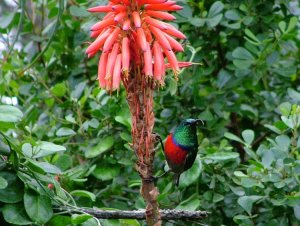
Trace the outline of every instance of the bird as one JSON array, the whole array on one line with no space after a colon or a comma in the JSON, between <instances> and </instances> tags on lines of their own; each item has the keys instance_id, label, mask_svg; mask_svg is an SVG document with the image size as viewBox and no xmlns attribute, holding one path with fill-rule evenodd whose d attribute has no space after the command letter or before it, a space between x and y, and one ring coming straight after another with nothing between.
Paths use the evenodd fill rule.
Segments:
<instances>
[{"instance_id":1,"label":"bird","mask_svg":"<svg viewBox=\"0 0 300 226\"><path fill-rule=\"evenodd\" d=\"M159 177L164 175L169 172L174 172L176 181L176 186L180 185L179 184L179 180L181 173L191 168L196 158L198 150L197 126L200 122L204 122L200 119L193 119L191 118L182 120L180 124L176 127L173 133L171 133L167 136L165 144L163 150L167 163L170 169Z\"/></svg>"}]
</instances>

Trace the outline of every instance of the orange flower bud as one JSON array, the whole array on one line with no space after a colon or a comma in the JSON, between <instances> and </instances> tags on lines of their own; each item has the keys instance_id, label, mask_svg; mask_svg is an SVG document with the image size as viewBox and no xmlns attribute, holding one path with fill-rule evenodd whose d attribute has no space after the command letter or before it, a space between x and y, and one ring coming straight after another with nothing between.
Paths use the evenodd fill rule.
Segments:
<instances>
[{"instance_id":1,"label":"orange flower bud","mask_svg":"<svg viewBox=\"0 0 300 226\"><path fill-rule=\"evenodd\" d=\"M143 50L141 51L146 51L147 49L147 44L146 37L144 31L144 29L140 28L137 29L138 44L139 44L141 49Z\"/></svg>"},{"instance_id":2,"label":"orange flower bud","mask_svg":"<svg viewBox=\"0 0 300 226\"><path fill-rule=\"evenodd\" d=\"M152 58L152 54L150 48L149 43L147 43L147 49L144 53L144 71L145 75L149 76L153 76Z\"/></svg>"},{"instance_id":3,"label":"orange flower bud","mask_svg":"<svg viewBox=\"0 0 300 226\"><path fill-rule=\"evenodd\" d=\"M149 28L150 30L154 35L159 43L163 49L166 49L170 51L171 49L171 47L166 37L164 36L163 32L159 29L155 27L150 25Z\"/></svg>"},{"instance_id":4,"label":"orange flower bud","mask_svg":"<svg viewBox=\"0 0 300 226\"><path fill-rule=\"evenodd\" d=\"M160 19L171 21L176 19L176 17L166 12L159 11L147 10L145 11L148 16L154 17Z\"/></svg>"},{"instance_id":5,"label":"orange flower bud","mask_svg":"<svg viewBox=\"0 0 300 226\"><path fill-rule=\"evenodd\" d=\"M132 14L134 24L136 28L140 28L141 26L141 19L139 13L136 11L135 10Z\"/></svg>"},{"instance_id":6,"label":"orange flower bud","mask_svg":"<svg viewBox=\"0 0 300 226\"><path fill-rule=\"evenodd\" d=\"M97 23L91 27L92 32L93 31L102 29L111 25L115 24L115 22L113 18L109 18L104 20L103 20Z\"/></svg>"},{"instance_id":7,"label":"orange flower bud","mask_svg":"<svg viewBox=\"0 0 300 226\"><path fill-rule=\"evenodd\" d=\"M129 41L128 37L124 37L122 41L122 71L127 75L128 73L130 61L130 54Z\"/></svg>"},{"instance_id":8,"label":"orange flower bud","mask_svg":"<svg viewBox=\"0 0 300 226\"><path fill-rule=\"evenodd\" d=\"M106 79L105 81L106 74L106 70L108 57L108 53L102 53L98 64L98 75L99 85L101 88L105 88L106 86Z\"/></svg>"},{"instance_id":9,"label":"orange flower bud","mask_svg":"<svg viewBox=\"0 0 300 226\"><path fill-rule=\"evenodd\" d=\"M150 17L145 17L145 21L149 24L158 28L162 30L166 30L167 28L166 24L165 24L161 21L154 19Z\"/></svg>"},{"instance_id":10,"label":"orange flower bud","mask_svg":"<svg viewBox=\"0 0 300 226\"><path fill-rule=\"evenodd\" d=\"M120 84L121 80L121 60L122 62L121 57L122 59L121 54L118 54L116 60L114 67L113 74L113 81L112 88L113 90L118 89L119 89Z\"/></svg>"},{"instance_id":11,"label":"orange flower bud","mask_svg":"<svg viewBox=\"0 0 300 226\"><path fill-rule=\"evenodd\" d=\"M118 34L119 36L121 30L120 29L119 27L116 27L114 31L109 35L104 44L103 48L103 52L105 52L109 51L114 43L118 37Z\"/></svg>"}]
</instances>

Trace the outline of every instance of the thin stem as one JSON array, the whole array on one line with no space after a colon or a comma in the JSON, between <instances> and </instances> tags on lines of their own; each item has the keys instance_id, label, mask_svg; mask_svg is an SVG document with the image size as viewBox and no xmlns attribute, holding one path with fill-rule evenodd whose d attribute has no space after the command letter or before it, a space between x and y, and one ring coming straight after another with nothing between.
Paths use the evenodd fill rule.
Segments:
<instances>
[{"instance_id":1,"label":"thin stem","mask_svg":"<svg viewBox=\"0 0 300 226\"><path fill-rule=\"evenodd\" d=\"M59 3L59 10L55 26L53 31L44 49L36 56L32 62L28 65L20 72L18 73L21 77L24 73L24 72L31 68L43 55L49 47L52 41L59 26L59 22L61 18L62 14L64 10L64 5L63 7L64 0L60 0Z\"/></svg>"},{"instance_id":2,"label":"thin stem","mask_svg":"<svg viewBox=\"0 0 300 226\"><path fill-rule=\"evenodd\" d=\"M8 146L9 146L10 152L11 154L13 150L12 149L11 144L7 137L4 133L0 131L0 133L2 136L6 141Z\"/></svg>"},{"instance_id":3,"label":"thin stem","mask_svg":"<svg viewBox=\"0 0 300 226\"><path fill-rule=\"evenodd\" d=\"M189 60L189 62L192 62L195 57L195 56L202 48L203 47L199 47L195 49L191 46L189 45L187 46L192 54ZM183 73L186 69L187 68L183 68L179 73L179 74Z\"/></svg>"},{"instance_id":4,"label":"thin stem","mask_svg":"<svg viewBox=\"0 0 300 226\"><path fill-rule=\"evenodd\" d=\"M11 46L10 47L10 48L6 57L4 58L3 63L5 63L9 57L19 37L19 36L23 23L25 11L24 8L25 4L25 0L20 0L21 13L20 18L18 25L17 32L14 40Z\"/></svg>"}]
</instances>

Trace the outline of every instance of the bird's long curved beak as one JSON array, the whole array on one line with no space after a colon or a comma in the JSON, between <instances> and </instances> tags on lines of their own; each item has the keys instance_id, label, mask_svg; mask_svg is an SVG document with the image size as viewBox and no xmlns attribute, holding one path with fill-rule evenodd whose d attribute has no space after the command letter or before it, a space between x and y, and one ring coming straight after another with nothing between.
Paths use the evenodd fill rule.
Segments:
<instances>
[{"instance_id":1,"label":"bird's long curved beak","mask_svg":"<svg viewBox=\"0 0 300 226\"><path fill-rule=\"evenodd\" d=\"M195 124L198 125L199 125L201 121L202 125L204 125L204 122L200 119L195 119Z\"/></svg>"}]
</instances>

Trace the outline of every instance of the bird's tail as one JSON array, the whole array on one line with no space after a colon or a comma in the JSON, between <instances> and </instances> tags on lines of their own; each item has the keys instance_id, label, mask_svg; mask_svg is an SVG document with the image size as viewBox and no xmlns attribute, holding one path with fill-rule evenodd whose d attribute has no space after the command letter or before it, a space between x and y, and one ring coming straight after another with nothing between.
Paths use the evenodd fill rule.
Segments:
<instances>
[{"instance_id":1,"label":"bird's tail","mask_svg":"<svg viewBox=\"0 0 300 226\"><path fill-rule=\"evenodd\" d=\"M179 184L180 174L175 174L175 184L178 188Z\"/></svg>"}]
</instances>

